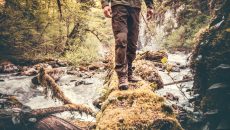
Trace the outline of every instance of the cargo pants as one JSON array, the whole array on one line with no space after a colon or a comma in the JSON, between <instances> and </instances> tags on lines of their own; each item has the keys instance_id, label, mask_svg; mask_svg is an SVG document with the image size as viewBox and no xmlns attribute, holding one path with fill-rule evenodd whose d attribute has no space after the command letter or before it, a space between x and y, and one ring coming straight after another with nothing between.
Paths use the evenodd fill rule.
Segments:
<instances>
[{"instance_id":1,"label":"cargo pants","mask_svg":"<svg viewBox=\"0 0 230 130\"><path fill-rule=\"evenodd\" d=\"M119 77L130 75L132 75L133 71L132 70L132 63L136 57L137 43L139 31L139 22L140 8L135 8L127 6L121 5L114 5L116 6L112 6L112 26L115 39L115 69Z\"/></svg>"}]
</instances>

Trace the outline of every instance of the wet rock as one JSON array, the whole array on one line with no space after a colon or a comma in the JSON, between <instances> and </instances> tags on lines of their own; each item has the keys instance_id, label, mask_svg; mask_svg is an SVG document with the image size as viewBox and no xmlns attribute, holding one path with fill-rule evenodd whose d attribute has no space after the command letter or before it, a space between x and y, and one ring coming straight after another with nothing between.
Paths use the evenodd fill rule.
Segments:
<instances>
[{"instance_id":1,"label":"wet rock","mask_svg":"<svg viewBox=\"0 0 230 130\"><path fill-rule=\"evenodd\" d=\"M193 90L191 89L186 89L185 93L186 92L193 92Z\"/></svg>"},{"instance_id":2,"label":"wet rock","mask_svg":"<svg viewBox=\"0 0 230 130\"><path fill-rule=\"evenodd\" d=\"M77 81L76 83L75 81L75 86L79 86L80 85L85 84L85 81Z\"/></svg>"},{"instance_id":3,"label":"wet rock","mask_svg":"<svg viewBox=\"0 0 230 130\"><path fill-rule=\"evenodd\" d=\"M168 92L166 92L166 95L164 95L165 98L172 101L179 101L179 97L178 96L174 96L172 93Z\"/></svg>"},{"instance_id":4,"label":"wet rock","mask_svg":"<svg viewBox=\"0 0 230 130\"><path fill-rule=\"evenodd\" d=\"M200 95L198 94L193 95L190 99L189 97L189 102L191 103L199 99L200 99ZM187 91L187 90L186 89L186 91Z\"/></svg>"},{"instance_id":5,"label":"wet rock","mask_svg":"<svg viewBox=\"0 0 230 130\"><path fill-rule=\"evenodd\" d=\"M39 71L41 68L47 69L51 69L54 68L50 65L46 63L41 63L34 65L33 68Z\"/></svg>"},{"instance_id":6,"label":"wet rock","mask_svg":"<svg viewBox=\"0 0 230 130\"><path fill-rule=\"evenodd\" d=\"M210 130L209 127L210 127L210 123L208 122L203 126L202 130Z\"/></svg>"},{"instance_id":7,"label":"wet rock","mask_svg":"<svg viewBox=\"0 0 230 130\"><path fill-rule=\"evenodd\" d=\"M180 68L178 66L169 64L166 66L166 70L169 72L180 72Z\"/></svg>"},{"instance_id":8,"label":"wet rock","mask_svg":"<svg viewBox=\"0 0 230 130\"><path fill-rule=\"evenodd\" d=\"M191 106L189 102L190 101L186 101L180 104L185 107L186 105L186 107L190 107Z\"/></svg>"},{"instance_id":9,"label":"wet rock","mask_svg":"<svg viewBox=\"0 0 230 130\"><path fill-rule=\"evenodd\" d=\"M162 107L162 111L167 113L168 114L173 114L173 109L170 105L164 104L160 107Z\"/></svg>"},{"instance_id":10,"label":"wet rock","mask_svg":"<svg viewBox=\"0 0 230 130\"><path fill-rule=\"evenodd\" d=\"M190 79L192 78L188 75L184 75L183 78L183 80Z\"/></svg>"},{"instance_id":11,"label":"wet rock","mask_svg":"<svg viewBox=\"0 0 230 130\"><path fill-rule=\"evenodd\" d=\"M80 66L79 69L79 71L88 71L88 68L83 66Z\"/></svg>"},{"instance_id":12,"label":"wet rock","mask_svg":"<svg viewBox=\"0 0 230 130\"><path fill-rule=\"evenodd\" d=\"M33 68L29 68L17 74L18 77L19 75L22 76L33 76L38 74L38 70L37 70Z\"/></svg>"},{"instance_id":13,"label":"wet rock","mask_svg":"<svg viewBox=\"0 0 230 130\"><path fill-rule=\"evenodd\" d=\"M223 91L228 90L230 89L230 86L224 83L218 83L214 84L208 88L208 91L211 92Z\"/></svg>"},{"instance_id":14,"label":"wet rock","mask_svg":"<svg viewBox=\"0 0 230 130\"><path fill-rule=\"evenodd\" d=\"M67 67L69 65L68 62L59 60L57 60L57 65L59 65L59 67Z\"/></svg>"},{"instance_id":15,"label":"wet rock","mask_svg":"<svg viewBox=\"0 0 230 130\"><path fill-rule=\"evenodd\" d=\"M95 100L94 99L93 104L96 108L101 109L101 107L103 102L100 98Z\"/></svg>"},{"instance_id":16,"label":"wet rock","mask_svg":"<svg viewBox=\"0 0 230 130\"><path fill-rule=\"evenodd\" d=\"M83 77L85 75L81 72L76 70L68 70L67 73L69 75L76 75L78 77Z\"/></svg>"},{"instance_id":17,"label":"wet rock","mask_svg":"<svg viewBox=\"0 0 230 130\"><path fill-rule=\"evenodd\" d=\"M82 80L80 81L75 82L75 86L84 85L89 85L94 83L87 82Z\"/></svg>"},{"instance_id":18,"label":"wet rock","mask_svg":"<svg viewBox=\"0 0 230 130\"><path fill-rule=\"evenodd\" d=\"M222 119L218 126L217 126L216 130L230 130L230 119Z\"/></svg>"},{"instance_id":19,"label":"wet rock","mask_svg":"<svg viewBox=\"0 0 230 130\"><path fill-rule=\"evenodd\" d=\"M40 85L39 81L38 80L37 76L36 76L32 78L31 81L34 85Z\"/></svg>"},{"instance_id":20,"label":"wet rock","mask_svg":"<svg viewBox=\"0 0 230 130\"><path fill-rule=\"evenodd\" d=\"M68 69L67 74L72 75L78 75L79 73L79 71L73 70L69 70Z\"/></svg>"},{"instance_id":21,"label":"wet rock","mask_svg":"<svg viewBox=\"0 0 230 130\"><path fill-rule=\"evenodd\" d=\"M89 68L89 70L96 70L100 68L99 66L94 65L90 65Z\"/></svg>"},{"instance_id":22,"label":"wet rock","mask_svg":"<svg viewBox=\"0 0 230 130\"><path fill-rule=\"evenodd\" d=\"M171 71L174 72L180 72L180 68L178 66L174 66L174 68L173 66Z\"/></svg>"},{"instance_id":23,"label":"wet rock","mask_svg":"<svg viewBox=\"0 0 230 130\"><path fill-rule=\"evenodd\" d=\"M74 79L72 80L70 80L70 82L74 82L78 80Z\"/></svg>"},{"instance_id":24,"label":"wet rock","mask_svg":"<svg viewBox=\"0 0 230 130\"><path fill-rule=\"evenodd\" d=\"M175 62L178 67L179 65L180 67L181 63L177 62Z\"/></svg>"},{"instance_id":25,"label":"wet rock","mask_svg":"<svg viewBox=\"0 0 230 130\"><path fill-rule=\"evenodd\" d=\"M56 61L57 60L52 60L54 61L50 61L46 63L52 66L52 68L56 68L59 67L59 66Z\"/></svg>"},{"instance_id":26,"label":"wet rock","mask_svg":"<svg viewBox=\"0 0 230 130\"><path fill-rule=\"evenodd\" d=\"M164 64L157 62L153 62L153 63L155 66L163 69L164 68Z\"/></svg>"},{"instance_id":27,"label":"wet rock","mask_svg":"<svg viewBox=\"0 0 230 130\"><path fill-rule=\"evenodd\" d=\"M85 79L89 78L93 78L91 77L95 74L94 73L88 72L89 73L84 73L82 77Z\"/></svg>"},{"instance_id":28,"label":"wet rock","mask_svg":"<svg viewBox=\"0 0 230 130\"><path fill-rule=\"evenodd\" d=\"M19 70L17 66L10 62L8 61L4 61L6 62L2 62L0 65L0 73L14 73L18 71Z\"/></svg>"},{"instance_id":29,"label":"wet rock","mask_svg":"<svg viewBox=\"0 0 230 130\"><path fill-rule=\"evenodd\" d=\"M84 85L90 85L94 83L89 82L85 82Z\"/></svg>"},{"instance_id":30,"label":"wet rock","mask_svg":"<svg viewBox=\"0 0 230 130\"><path fill-rule=\"evenodd\" d=\"M219 112L218 109L214 109L216 110L211 110L204 113L204 117L205 115L208 119L209 118L216 116Z\"/></svg>"},{"instance_id":31,"label":"wet rock","mask_svg":"<svg viewBox=\"0 0 230 130\"><path fill-rule=\"evenodd\" d=\"M217 67L213 69L213 73L215 73L216 77L220 78L219 79L219 81L230 81L230 65L226 64L222 64Z\"/></svg>"},{"instance_id":32,"label":"wet rock","mask_svg":"<svg viewBox=\"0 0 230 130\"><path fill-rule=\"evenodd\" d=\"M180 65L179 68L181 69L185 69L189 67L186 65Z\"/></svg>"},{"instance_id":33,"label":"wet rock","mask_svg":"<svg viewBox=\"0 0 230 130\"><path fill-rule=\"evenodd\" d=\"M172 108L175 110L178 110L179 108L180 107L176 104L172 104Z\"/></svg>"},{"instance_id":34,"label":"wet rock","mask_svg":"<svg viewBox=\"0 0 230 130\"><path fill-rule=\"evenodd\" d=\"M218 71L230 71L230 65L226 64L222 64L217 67L213 69L215 70Z\"/></svg>"},{"instance_id":35,"label":"wet rock","mask_svg":"<svg viewBox=\"0 0 230 130\"><path fill-rule=\"evenodd\" d=\"M56 59L49 59L49 61L45 61L44 63L48 64L54 68L63 67L64 67L68 66L68 62Z\"/></svg>"}]
</instances>

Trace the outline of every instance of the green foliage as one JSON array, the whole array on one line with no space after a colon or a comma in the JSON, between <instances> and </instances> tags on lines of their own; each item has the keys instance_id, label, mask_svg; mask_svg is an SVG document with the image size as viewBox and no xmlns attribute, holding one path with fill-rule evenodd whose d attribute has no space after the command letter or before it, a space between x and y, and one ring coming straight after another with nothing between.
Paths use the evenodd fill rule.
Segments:
<instances>
[{"instance_id":1,"label":"green foliage","mask_svg":"<svg viewBox=\"0 0 230 130\"><path fill-rule=\"evenodd\" d=\"M81 45L72 46L72 48L69 52L68 50L64 58L74 64L77 65L84 64L82 65L88 64L99 59L100 58L99 55L99 51L100 47L99 49L98 44L99 43L95 42L97 39L91 35L89 35L86 41Z\"/></svg>"},{"instance_id":2,"label":"green foliage","mask_svg":"<svg viewBox=\"0 0 230 130\"><path fill-rule=\"evenodd\" d=\"M199 14L201 15L195 15L194 17L190 17L186 19L182 20L184 21L184 24L180 25L180 27L173 30L166 38L164 42L165 47L170 48L192 48L194 44L194 40L195 35L200 29L200 28L204 27L209 23L208 19L210 18L209 16L204 14Z\"/></svg>"},{"instance_id":3,"label":"green foliage","mask_svg":"<svg viewBox=\"0 0 230 130\"><path fill-rule=\"evenodd\" d=\"M193 40L194 36L199 30L201 28L207 25L208 25L210 17L209 4L210 1L206 0L201 1L199 0L167 0L163 1L159 0L155 0L155 16L154 21L157 26L159 25L164 27L164 31L165 35L162 40L165 47L169 49L182 48L189 48L193 47L194 42ZM169 9L170 11L168 12L172 13L171 19L167 19L165 14ZM157 37L159 37L158 34ZM162 38L161 35L160 38Z\"/></svg>"},{"instance_id":4,"label":"green foliage","mask_svg":"<svg viewBox=\"0 0 230 130\"><path fill-rule=\"evenodd\" d=\"M182 26L180 27L171 33L172 34L168 36L165 42L165 46L171 48L179 46L182 46L183 45L185 41L184 37L186 29L184 29L186 28Z\"/></svg>"},{"instance_id":5,"label":"green foliage","mask_svg":"<svg viewBox=\"0 0 230 130\"><path fill-rule=\"evenodd\" d=\"M106 43L112 39L112 35L108 28L107 27L109 26L108 21L104 19L102 10L99 6L99 2L89 1L86 2L82 1L73 1L71 0L61 1L61 6L56 1L38 0L16 0L6 0L6 2L4 5L0 5L0 54L4 56L5 55L10 55L11 57L27 59L38 58L44 57L44 58L52 56L59 57L66 56L67 59L73 61L73 63L79 63L80 61L89 62L96 58L97 52L96 53L97 48L96 44ZM89 52L92 54L86 54L86 58L82 55ZM93 39L95 41L89 41ZM111 35L106 35L110 33Z\"/></svg>"}]
</instances>

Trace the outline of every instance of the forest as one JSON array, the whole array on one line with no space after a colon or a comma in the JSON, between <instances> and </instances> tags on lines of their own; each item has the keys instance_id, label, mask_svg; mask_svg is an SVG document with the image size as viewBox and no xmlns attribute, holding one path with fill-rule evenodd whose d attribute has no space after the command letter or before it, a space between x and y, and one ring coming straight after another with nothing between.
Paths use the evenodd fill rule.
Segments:
<instances>
[{"instance_id":1,"label":"forest","mask_svg":"<svg viewBox=\"0 0 230 130\"><path fill-rule=\"evenodd\" d=\"M119 15L114 5L109 3L108 7L112 6L112 18L104 17L105 9L101 0L0 0L0 130L133 130L230 130L230 73L230 0L154 0L151 9L147 0L141 1L141 8L138 20L138 30L135 60L131 64L127 63L127 72L131 67L132 74L141 79L136 82L129 82L126 90L121 90L119 86L125 82L118 73L117 62L122 58L117 51L119 41L114 22ZM130 50L128 44L127 59ZM113 3L117 0L107 0ZM130 30L128 30L128 38L130 35ZM132 25L130 21L126 25ZM149 18L149 10L151 14Z\"/></svg>"}]
</instances>

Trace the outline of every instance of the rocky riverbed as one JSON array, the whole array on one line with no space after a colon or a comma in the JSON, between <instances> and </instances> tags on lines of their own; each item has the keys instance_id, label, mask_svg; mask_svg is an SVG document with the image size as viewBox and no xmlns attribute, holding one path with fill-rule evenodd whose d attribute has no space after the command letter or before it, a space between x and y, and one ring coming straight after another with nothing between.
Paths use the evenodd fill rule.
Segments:
<instances>
[{"instance_id":1,"label":"rocky riverbed","mask_svg":"<svg viewBox=\"0 0 230 130\"><path fill-rule=\"evenodd\" d=\"M43 91L43 87L39 85L36 85L36 79L34 82L34 78L38 73L37 67L41 65L51 68L56 71L49 72L50 74L56 81L65 95L67 97L74 103L78 104L82 104L88 106L97 112L98 109L93 106L93 101L97 99L102 94L103 90L103 85L107 72L106 67L108 66L102 62L98 62L86 67L82 66L73 68L74 67L56 65L49 63L40 63L40 65L28 66L16 66L12 64L4 68L8 71L0 74L0 93L10 95L15 95L18 100L22 103L32 108L32 109L45 108L56 106L61 106L62 102L52 99L49 95L47 98ZM157 70L161 77L164 84L172 83L176 81L187 79L192 77L188 64L188 59L190 54L186 54L183 52L176 52L172 54L167 52L167 65L160 66L156 65ZM157 90L156 93L160 96L165 98L167 103L180 113L180 109L182 108L192 112L193 110L193 105L188 101L193 98L192 93L193 93L192 89L193 81L188 82L175 84L164 86L164 88ZM94 122L96 118L90 117L92 116L81 115L77 112L64 112L59 114L56 114L56 116L66 119L70 120L75 119L86 121ZM179 118L182 122L183 122L183 118ZM22 72L22 67L24 69Z\"/></svg>"},{"instance_id":2,"label":"rocky riverbed","mask_svg":"<svg viewBox=\"0 0 230 130\"><path fill-rule=\"evenodd\" d=\"M95 65L94 69L91 65L91 70L87 67L74 68L70 67L58 67L54 69L58 69L60 73L57 72L52 74L57 78L57 82L66 96L74 103L79 104L83 104L88 106L97 112L97 110L91 103L100 96L106 74L106 70L102 67ZM57 100L53 100L49 95L47 98L43 91L43 87L39 85L35 85L32 81L36 75L35 73L33 76L28 76L22 75L22 72L15 72L21 67L14 66L10 72L0 74L0 94L15 95L18 100L22 103L32 108L32 109L45 108L57 106L61 106L63 104ZM78 119L86 121L94 121L94 118L89 116L83 115L78 114L80 113L75 112L69 113L71 112L65 112L60 114L56 114L56 115L65 119ZM27 67L30 68L32 67Z\"/></svg>"}]
</instances>

